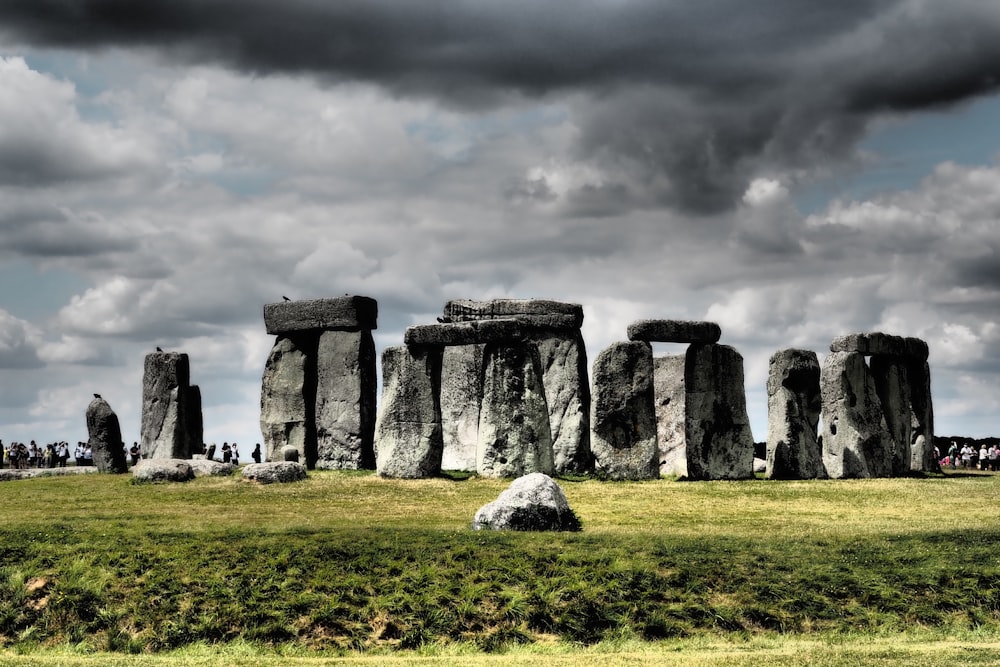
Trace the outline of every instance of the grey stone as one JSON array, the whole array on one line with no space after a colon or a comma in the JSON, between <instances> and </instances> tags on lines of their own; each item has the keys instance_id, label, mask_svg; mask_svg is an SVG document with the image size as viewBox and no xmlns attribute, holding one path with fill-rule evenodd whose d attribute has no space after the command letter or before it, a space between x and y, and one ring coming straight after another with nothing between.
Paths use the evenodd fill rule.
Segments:
<instances>
[{"instance_id":1,"label":"grey stone","mask_svg":"<svg viewBox=\"0 0 1000 667\"><path fill-rule=\"evenodd\" d=\"M918 361L915 357L908 366L908 376L910 383L911 413L911 470L919 472L937 470L939 466L933 454L934 421L931 385L930 367L927 361Z\"/></svg>"},{"instance_id":2,"label":"grey stone","mask_svg":"<svg viewBox=\"0 0 1000 667\"><path fill-rule=\"evenodd\" d=\"M281 461L295 462L299 462L300 454L299 449L292 445L287 445L281 448Z\"/></svg>"},{"instance_id":3,"label":"grey stone","mask_svg":"<svg viewBox=\"0 0 1000 667\"><path fill-rule=\"evenodd\" d=\"M358 296L344 296L344 297L291 301L266 304L263 310L266 329L268 334L281 335L307 331L332 330L371 330L377 328L377 301L368 297Z\"/></svg>"},{"instance_id":4,"label":"grey stone","mask_svg":"<svg viewBox=\"0 0 1000 667\"><path fill-rule=\"evenodd\" d=\"M444 317L452 322L460 322L499 319L515 319L525 326L534 329L546 329L554 331L568 331L581 328L583 320L582 305L541 299L493 299L484 301L462 300L453 300L448 302L444 309Z\"/></svg>"},{"instance_id":5,"label":"grey stone","mask_svg":"<svg viewBox=\"0 0 1000 667\"><path fill-rule=\"evenodd\" d=\"M580 522L570 507L563 491L550 477L541 473L533 473L515 479L507 489L503 491L497 499L479 509L474 518L472 526L474 530L488 529L497 530L542 531L574 531L580 529Z\"/></svg>"},{"instance_id":6,"label":"grey stone","mask_svg":"<svg viewBox=\"0 0 1000 667\"><path fill-rule=\"evenodd\" d=\"M517 477L533 472L552 473L554 464L549 416L543 385L541 364L536 346L530 343L488 344L484 351L484 369L483 396L478 431L477 454L477 473L487 477Z\"/></svg>"},{"instance_id":7,"label":"grey stone","mask_svg":"<svg viewBox=\"0 0 1000 667\"><path fill-rule=\"evenodd\" d=\"M692 344L686 354L685 376L686 392L685 406L688 478L696 480L752 479L754 445L746 404L742 356L731 346L711 344Z\"/></svg>"},{"instance_id":8,"label":"grey stone","mask_svg":"<svg viewBox=\"0 0 1000 667\"><path fill-rule=\"evenodd\" d=\"M289 483L303 480L307 478L306 467L300 463L287 461L254 463L242 467L242 475L243 479L261 484L282 483Z\"/></svg>"},{"instance_id":9,"label":"grey stone","mask_svg":"<svg viewBox=\"0 0 1000 667\"><path fill-rule=\"evenodd\" d=\"M619 342L613 344L599 354L594 363L591 420L592 433L591 442L595 471L612 479L651 479L659 476L659 463L653 383L653 361L651 346L645 342Z\"/></svg>"},{"instance_id":10,"label":"grey stone","mask_svg":"<svg viewBox=\"0 0 1000 667\"><path fill-rule=\"evenodd\" d=\"M441 347L428 346L386 347L382 355L383 389L382 401L376 429L376 468L380 476L399 478L424 478L440 474L443 448L440 405Z\"/></svg>"},{"instance_id":11,"label":"grey stone","mask_svg":"<svg viewBox=\"0 0 1000 667\"><path fill-rule=\"evenodd\" d=\"M5 481L11 481L44 477L63 476L81 474L99 473L98 469L94 466L69 466L71 467L57 468L12 469L6 468L0 469L0 482Z\"/></svg>"},{"instance_id":12,"label":"grey stone","mask_svg":"<svg viewBox=\"0 0 1000 667\"><path fill-rule=\"evenodd\" d=\"M86 413L86 421L89 438L89 443L92 449L94 466L101 472L114 473L126 473L127 469L119 419L106 400L102 398L94 398L88 406Z\"/></svg>"},{"instance_id":13,"label":"grey stone","mask_svg":"<svg viewBox=\"0 0 1000 667\"><path fill-rule=\"evenodd\" d=\"M316 355L315 426L316 449L315 458L311 458L307 450L305 459L306 466L321 469L371 469L375 467L374 444L377 384L376 357L374 342L370 330L355 331L324 331L319 338Z\"/></svg>"},{"instance_id":14,"label":"grey stone","mask_svg":"<svg viewBox=\"0 0 1000 667\"><path fill-rule=\"evenodd\" d=\"M163 458L142 460L132 468L133 479L138 482L184 482L194 479L194 472L189 460Z\"/></svg>"},{"instance_id":15,"label":"grey stone","mask_svg":"<svg viewBox=\"0 0 1000 667\"><path fill-rule=\"evenodd\" d=\"M186 419L187 395L189 384L189 362L187 354L171 352L155 352L145 356L143 382L143 402L141 418L141 450L145 458L191 458L190 434Z\"/></svg>"},{"instance_id":16,"label":"grey stone","mask_svg":"<svg viewBox=\"0 0 1000 667\"><path fill-rule=\"evenodd\" d=\"M408 345L467 345L518 341L524 339L525 329L518 321L511 319L420 325L415 325L407 328L404 333L404 343Z\"/></svg>"},{"instance_id":17,"label":"grey stone","mask_svg":"<svg viewBox=\"0 0 1000 667\"><path fill-rule=\"evenodd\" d=\"M660 342L667 343L700 343L707 344L717 342L721 336L721 329L719 325L712 322L650 319L637 321L630 324L627 329L627 336L630 341Z\"/></svg>"},{"instance_id":18,"label":"grey stone","mask_svg":"<svg viewBox=\"0 0 1000 667\"><path fill-rule=\"evenodd\" d=\"M820 390L820 367L816 353L806 350L786 349L775 352L770 358L767 384L768 404L767 465L766 476L771 479L811 479L825 477L818 431L822 405Z\"/></svg>"},{"instance_id":19,"label":"grey stone","mask_svg":"<svg viewBox=\"0 0 1000 667\"><path fill-rule=\"evenodd\" d=\"M661 475L673 475L679 477L687 477L686 417L685 410L686 387L684 378L685 368L685 354L662 356L654 359L654 388L655 410L657 425L657 438L659 454L659 471Z\"/></svg>"},{"instance_id":20,"label":"grey stone","mask_svg":"<svg viewBox=\"0 0 1000 667\"><path fill-rule=\"evenodd\" d=\"M766 473L768 465L766 459L762 459L754 457L753 462L753 473Z\"/></svg>"},{"instance_id":21,"label":"grey stone","mask_svg":"<svg viewBox=\"0 0 1000 667\"><path fill-rule=\"evenodd\" d=\"M578 331L564 333L536 334L532 336L538 351L542 369L542 379L549 416L549 421L552 443L554 472L558 474L583 474L592 471L593 460L590 448L590 388L586 350L582 334Z\"/></svg>"},{"instance_id":22,"label":"grey stone","mask_svg":"<svg viewBox=\"0 0 1000 667\"><path fill-rule=\"evenodd\" d=\"M478 437L478 427L482 397L483 345L451 346L443 348L440 400L443 447L441 467L445 470L476 471L476 449Z\"/></svg>"},{"instance_id":23,"label":"grey stone","mask_svg":"<svg viewBox=\"0 0 1000 667\"><path fill-rule=\"evenodd\" d=\"M883 355L907 357L919 361L925 361L928 357L929 350L926 342L918 338L897 336L878 332L869 333L853 333L837 337L831 343L830 348L831 352L858 352L865 356Z\"/></svg>"},{"instance_id":24,"label":"grey stone","mask_svg":"<svg viewBox=\"0 0 1000 667\"><path fill-rule=\"evenodd\" d=\"M883 355L873 355L870 360L869 370L875 383L875 388L886 424L891 443L891 466L890 475L894 477L905 476L911 469L911 435L912 421L910 388L905 358Z\"/></svg>"},{"instance_id":25,"label":"grey stone","mask_svg":"<svg viewBox=\"0 0 1000 667\"><path fill-rule=\"evenodd\" d=\"M292 337L278 336L266 362L262 378L260 427L263 438L265 461L284 460L280 453L285 446L293 446L299 451L299 461L315 460L316 453L315 412L316 370L315 359L319 336L316 332Z\"/></svg>"},{"instance_id":26,"label":"grey stone","mask_svg":"<svg viewBox=\"0 0 1000 667\"><path fill-rule=\"evenodd\" d=\"M892 472L892 443L875 386L875 381L867 366L862 352L831 352L825 359L822 366L821 380L823 436L823 460L828 476L835 479L846 478L889 477Z\"/></svg>"},{"instance_id":27,"label":"grey stone","mask_svg":"<svg viewBox=\"0 0 1000 667\"><path fill-rule=\"evenodd\" d=\"M203 476L228 476L232 474L236 467L230 463L225 463L217 461L200 458L196 458L188 461L196 477Z\"/></svg>"}]
</instances>

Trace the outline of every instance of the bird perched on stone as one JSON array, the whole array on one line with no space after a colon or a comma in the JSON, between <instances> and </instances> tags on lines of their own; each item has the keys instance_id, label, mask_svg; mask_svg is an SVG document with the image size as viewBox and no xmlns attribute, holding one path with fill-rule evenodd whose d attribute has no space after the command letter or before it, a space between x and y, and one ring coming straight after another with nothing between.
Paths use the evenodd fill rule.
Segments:
<instances>
[{"instance_id":1,"label":"bird perched on stone","mask_svg":"<svg viewBox=\"0 0 1000 667\"><path fill-rule=\"evenodd\" d=\"M163 352L162 348L158 346L156 348L157 353L158 352Z\"/></svg>"},{"instance_id":2,"label":"bird perched on stone","mask_svg":"<svg viewBox=\"0 0 1000 667\"><path fill-rule=\"evenodd\" d=\"M287 301L291 301L292 300L288 297L283 295L282 297L284 301L289 302Z\"/></svg>"},{"instance_id":3,"label":"bird perched on stone","mask_svg":"<svg viewBox=\"0 0 1000 667\"><path fill-rule=\"evenodd\" d=\"M100 394L96 393L93 394L93 395L95 399L102 399L102 397Z\"/></svg>"}]
</instances>

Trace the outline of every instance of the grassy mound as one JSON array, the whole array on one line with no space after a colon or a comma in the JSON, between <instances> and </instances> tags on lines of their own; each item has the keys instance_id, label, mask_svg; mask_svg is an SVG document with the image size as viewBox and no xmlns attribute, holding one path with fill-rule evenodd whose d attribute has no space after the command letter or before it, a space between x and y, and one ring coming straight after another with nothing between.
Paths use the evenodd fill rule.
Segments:
<instances>
[{"instance_id":1,"label":"grassy mound","mask_svg":"<svg viewBox=\"0 0 1000 667\"><path fill-rule=\"evenodd\" d=\"M380 651L456 644L494 651L516 645L704 637L741 638L868 633L873 636L922 630L995 633L1000 629L999 476L951 476L921 479L792 482L632 483L565 481L561 484L584 529L575 533L475 533L468 527L476 510L504 490L506 482L480 479L384 480L370 474L316 472L297 484L256 486L235 478L204 478L178 485L132 485L126 477L93 475L2 483L0 493L7 511L0 525L0 647L25 652L66 644L122 654L239 643L299 651L344 650Z\"/></svg>"}]
</instances>

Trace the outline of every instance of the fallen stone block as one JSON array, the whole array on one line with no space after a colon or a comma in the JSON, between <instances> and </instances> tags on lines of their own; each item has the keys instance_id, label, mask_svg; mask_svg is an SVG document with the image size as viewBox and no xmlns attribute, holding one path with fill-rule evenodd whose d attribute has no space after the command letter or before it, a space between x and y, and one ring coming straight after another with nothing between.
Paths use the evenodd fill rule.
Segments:
<instances>
[{"instance_id":1,"label":"fallen stone block","mask_svg":"<svg viewBox=\"0 0 1000 667\"><path fill-rule=\"evenodd\" d=\"M270 462L249 464L243 467L242 474L243 479L261 484L282 483L288 483L307 479L306 467L300 463L287 461Z\"/></svg>"},{"instance_id":2,"label":"fallen stone block","mask_svg":"<svg viewBox=\"0 0 1000 667\"><path fill-rule=\"evenodd\" d=\"M650 319L637 321L630 324L627 329L627 336L630 341L637 341L669 343L698 343L707 344L717 342L721 336L721 329L718 324L712 322Z\"/></svg>"},{"instance_id":3,"label":"fallen stone block","mask_svg":"<svg viewBox=\"0 0 1000 667\"><path fill-rule=\"evenodd\" d=\"M305 331L334 330L356 331L361 330L372 330L377 328L377 300L362 296L346 296L342 297L280 302L264 305L264 318L267 334L282 335Z\"/></svg>"},{"instance_id":4,"label":"fallen stone block","mask_svg":"<svg viewBox=\"0 0 1000 667\"><path fill-rule=\"evenodd\" d=\"M132 468L133 480L137 482L157 483L162 482L184 482L194 479L195 475L189 460L162 458L158 459L148 459L142 460Z\"/></svg>"},{"instance_id":5,"label":"fallen stone block","mask_svg":"<svg viewBox=\"0 0 1000 667\"><path fill-rule=\"evenodd\" d=\"M195 477L206 476L230 476L237 467L232 464L212 460L195 458L187 461L194 473Z\"/></svg>"},{"instance_id":6,"label":"fallen stone block","mask_svg":"<svg viewBox=\"0 0 1000 667\"><path fill-rule=\"evenodd\" d=\"M490 529L495 530L539 531L576 531L581 529L580 522L571 508L562 489L547 475L540 473L533 473L515 479L508 488L501 493L496 500L484 506L477 511L472 524L474 530Z\"/></svg>"}]
</instances>

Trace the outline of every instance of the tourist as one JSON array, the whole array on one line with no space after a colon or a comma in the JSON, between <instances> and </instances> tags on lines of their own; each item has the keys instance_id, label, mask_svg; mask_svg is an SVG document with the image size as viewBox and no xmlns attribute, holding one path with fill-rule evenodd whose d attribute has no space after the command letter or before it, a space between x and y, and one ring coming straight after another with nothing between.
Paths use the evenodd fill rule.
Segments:
<instances>
[{"instance_id":1,"label":"tourist","mask_svg":"<svg viewBox=\"0 0 1000 667\"><path fill-rule=\"evenodd\" d=\"M959 449L956 442L952 441L948 451L948 456L950 460L950 464L953 469L956 468L957 462L959 455Z\"/></svg>"},{"instance_id":2,"label":"tourist","mask_svg":"<svg viewBox=\"0 0 1000 667\"><path fill-rule=\"evenodd\" d=\"M256 444L251 456L255 463L260 463L262 454L261 453L261 447L260 443L256 443Z\"/></svg>"},{"instance_id":3,"label":"tourist","mask_svg":"<svg viewBox=\"0 0 1000 667\"><path fill-rule=\"evenodd\" d=\"M983 443L980 448L978 455L979 469L986 472L989 468L989 452L985 443Z\"/></svg>"},{"instance_id":4,"label":"tourist","mask_svg":"<svg viewBox=\"0 0 1000 667\"><path fill-rule=\"evenodd\" d=\"M88 441L84 448L83 454L84 466L93 466L93 452L91 446Z\"/></svg>"},{"instance_id":5,"label":"tourist","mask_svg":"<svg viewBox=\"0 0 1000 667\"><path fill-rule=\"evenodd\" d=\"M989 448L990 467L991 471L997 471L1000 467L1000 443L997 443Z\"/></svg>"},{"instance_id":6,"label":"tourist","mask_svg":"<svg viewBox=\"0 0 1000 667\"><path fill-rule=\"evenodd\" d=\"M68 442L62 441L59 445L57 451L58 466L62 468L66 467L69 456Z\"/></svg>"},{"instance_id":7,"label":"tourist","mask_svg":"<svg viewBox=\"0 0 1000 667\"><path fill-rule=\"evenodd\" d=\"M973 464L972 459L975 452L969 444L964 444L960 451L961 455L961 466L965 468L971 468Z\"/></svg>"},{"instance_id":8,"label":"tourist","mask_svg":"<svg viewBox=\"0 0 1000 667\"><path fill-rule=\"evenodd\" d=\"M78 441L77 445L74 451L75 466L80 466L84 465L83 460L83 449L82 442Z\"/></svg>"},{"instance_id":9,"label":"tourist","mask_svg":"<svg viewBox=\"0 0 1000 667\"><path fill-rule=\"evenodd\" d=\"M134 466L138 464L140 457L140 447L137 441L134 442L129 451L131 461L131 465Z\"/></svg>"},{"instance_id":10,"label":"tourist","mask_svg":"<svg viewBox=\"0 0 1000 667\"><path fill-rule=\"evenodd\" d=\"M223 443L222 449L223 459L223 463L229 463L231 460L231 450L230 446L227 441Z\"/></svg>"},{"instance_id":11,"label":"tourist","mask_svg":"<svg viewBox=\"0 0 1000 667\"><path fill-rule=\"evenodd\" d=\"M231 447L231 461L234 466L240 465L238 460L239 456L237 444L238 443L234 442Z\"/></svg>"}]
</instances>

